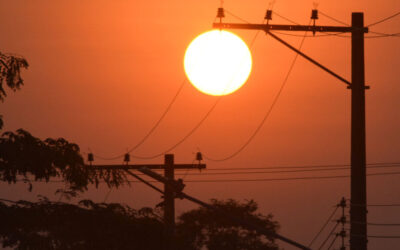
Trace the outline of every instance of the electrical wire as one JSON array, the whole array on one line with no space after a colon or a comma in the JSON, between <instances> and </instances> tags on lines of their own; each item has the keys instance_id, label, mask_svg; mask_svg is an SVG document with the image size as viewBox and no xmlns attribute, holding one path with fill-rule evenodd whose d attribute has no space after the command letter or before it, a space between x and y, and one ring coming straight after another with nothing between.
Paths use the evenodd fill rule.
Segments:
<instances>
[{"instance_id":1,"label":"electrical wire","mask_svg":"<svg viewBox=\"0 0 400 250\"><path fill-rule=\"evenodd\" d=\"M305 180L316 180L329 179L333 179L348 178L352 176L348 175L335 175L333 176L315 176L299 177L277 178L270 178L248 179L224 179L202 180L186 180L185 182L207 183L213 183L218 182L218 183L239 182L259 182L280 181L284 181ZM395 175L399 175L400 173L400 172L383 172L381 173L375 173L367 174L367 176L376 176Z\"/></svg>"},{"instance_id":2,"label":"electrical wire","mask_svg":"<svg viewBox=\"0 0 400 250\"><path fill-rule=\"evenodd\" d=\"M285 78L280 87L271 105L264 116L262 120L256 129L253 133L248 139L240 148L230 155L226 157L222 158L213 158L208 156L203 153L204 158L211 161L225 161L235 157L236 156L246 148L255 137L261 129L273 110L280 97L292 71L297 60L298 56L297 52L288 71ZM305 32L305 35L302 40L299 47L299 51L302 48L307 32Z\"/></svg>"},{"instance_id":3,"label":"electrical wire","mask_svg":"<svg viewBox=\"0 0 400 250\"><path fill-rule=\"evenodd\" d=\"M309 244L308 247L311 247L312 245L319 236L323 231L336 213L339 207L340 206L336 206L336 208L334 210L328 218L321 228Z\"/></svg>"},{"instance_id":4,"label":"electrical wire","mask_svg":"<svg viewBox=\"0 0 400 250\"><path fill-rule=\"evenodd\" d=\"M335 237L330 244L327 250L330 250L333 245L338 237L339 235L340 234L336 234Z\"/></svg>"},{"instance_id":5,"label":"electrical wire","mask_svg":"<svg viewBox=\"0 0 400 250\"><path fill-rule=\"evenodd\" d=\"M109 190L106 195L103 201L103 203L106 203L107 199L108 201L109 196L112 191L112 187L110 188L109 189Z\"/></svg>"},{"instance_id":6,"label":"electrical wire","mask_svg":"<svg viewBox=\"0 0 400 250\"><path fill-rule=\"evenodd\" d=\"M200 176L221 175L238 175L259 174L270 174L289 173L293 173L314 172L330 171L347 170L352 170L348 167L343 167L339 168L333 168L313 169L300 169L290 170L270 171L246 171L226 172L219 172L205 173L207 172L201 173L187 173L186 171L185 175L196 176ZM369 168L399 168L400 166L400 165L398 166L376 166L366 167ZM182 174L178 173L177 175L184 175Z\"/></svg>"},{"instance_id":7,"label":"electrical wire","mask_svg":"<svg viewBox=\"0 0 400 250\"><path fill-rule=\"evenodd\" d=\"M319 250L321 250L326 243L329 239L333 233L336 229L339 224L338 222L337 222L328 235L327 238L326 238L318 249Z\"/></svg>"},{"instance_id":8,"label":"electrical wire","mask_svg":"<svg viewBox=\"0 0 400 250\"><path fill-rule=\"evenodd\" d=\"M237 19L245 23L250 24L250 22L236 15L228 10L224 8L224 11L232 16Z\"/></svg>"},{"instance_id":9,"label":"electrical wire","mask_svg":"<svg viewBox=\"0 0 400 250\"><path fill-rule=\"evenodd\" d=\"M346 26L351 26L347 23L342 21L327 14L319 10L317 11L323 16L327 17L327 18L332 20L338 23L342 24Z\"/></svg>"},{"instance_id":10,"label":"electrical wire","mask_svg":"<svg viewBox=\"0 0 400 250\"><path fill-rule=\"evenodd\" d=\"M274 169L289 169L318 168L324 168L345 167L350 167L350 165L348 164L328 164L326 165L306 165L286 166L281 166L261 167L241 168L218 168L206 169L207 171L226 170L253 170ZM400 162L386 162L388 163L382 162L378 162L374 163L369 163L365 165L370 166L396 166L400 165Z\"/></svg>"},{"instance_id":11,"label":"electrical wire","mask_svg":"<svg viewBox=\"0 0 400 250\"><path fill-rule=\"evenodd\" d=\"M273 14L276 15L281 18L293 24L300 25L299 23L292 20L288 18L283 16L284 15L281 15L275 11L274 10Z\"/></svg>"},{"instance_id":12,"label":"electrical wire","mask_svg":"<svg viewBox=\"0 0 400 250\"><path fill-rule=\"evenodd\" d=\"M143 144L156 129L160 124L170 110L172 106L175 102L186 82L186 77L182 82L176 93L161 116L154 125L144 137L134 146L127 151L127 153L130 153L136 149ZM122 154L112 157L104 157L97 155L93 155L96 157L102 160L115 160L120 158L124 156L126 154Z\"/></svg>"},{"instance_id":13,"label":"electrical wire","mask_svg":"<svg viewBox=\"0 0 400 250\"><path fill-rule=\"evenodd\" d=\"M400 239L400 236L392 236L376 235L368 235L367 238L376 238L391 239Z\"/></svg>"},{"instance_id":14,"label":"electrical wire","mask_svg":"<svg viewBox=\"0 0 400 250\"><path fill-rule=\"evenodd\" d=\"M332 176L315 176L299 177L277 178L271 178L249 179L215 179L193 180L185 180L185 182L200 183L219 183L242 182L260 182L281 181L285 181L308 180L313 180L334 179L349 178L351 175L334 175ZM381 176L396 175L400 175L400 172L380 172L382 173L377 173L365 174L368 176ZM63 180L51 180L47 181L43 180L31 180L31 182L44 183L63 183ZM397 203L393 205L379 205L382 206L400 206ZM141 182L139 181L127 181L130 183ZM16 182L22 182L25 180L16 180ZM105 183L105 181L100 181L100 183ZM148 181L151 182L158 182L156 181Z\"/></svg>"},{"instance_id":15,"label":"electrical wire","mask_svg":"<svg viewBox=\"0 0 400 250\"><path fill-rule=\"evenodd\" d=\"M370 222L366 223L362 222L352 221L351 223L364 225L366 224L372 226L400 226L400 223L378 223L372 222L372 223ZM350 224L350 222L346 222L349 224Z\"/></svg>"},{"instance_id":16,"label":"electrical wire","mask_svg":"<svg viewBox=\"0 0 400 250\"><path fill-rule=\"evenodd\" d=\"M139 159L153 159L161 156L169 152L174 149L180 145L190 137L203 123L209 116L215 108L221 99L221 97L218 97L218 98L202 119L197 123L195 127L190 130L189 133L188 133L176 143L174 145L162 152L154 155L146 156L132 155L132 157Z\"/></svg>"},{"instance_id":17,"label":"electrical wire","mask_svg":"<svg viewBox=\"0 0 400 250\"><path fill-rule=\"evenodd\" d=\"M400 207L400 204L368 204L365 206L372 207ZM355 206L364 206L366 205L360 204L355 204L353 203L350 205Z\"/></svg>"},{"instance_id":18,"label":"electrical wire","mask_svg":"<svg viewBox=\"0 0 400 250\"><path fill-rule=\"evenodd\" d=\"M218 169L224 172L214 172L208 173L205 171L212 170L217 170L215 169L205 169L204 172L198 173L189 173L190 168L185 170L183 169L178 169L175 171L181 171L181 173L175 173L176 176L183 176L182 180L187 176L202 176L225 175L235 175L266 174L270 174L293 173L314 172L335 171L346 170L350 170L350 167L342 167L334 168L332 167L326 168L311 166L305 169L293 169L289 168L289 170L265 171L244 171L247 169L239 168L242 170L236 171L237 169L228 170L226 169ZM371 166L367 166L366 169L385 168L400 168L400 165L375 165ZM146 175L141 173L136 174L139 175ZM273 169L277 169L274 166ZM269 169L268 167L263 169ZM232 170L236 170L233 173ZM184 174L182 171L185 171ZM192 165L195 166L195 164ZM284 168L286 167L281 167Z\"/></svg>"},{"instance_id":19,"label":"electrical wire","mask_svg":"<svg viewBox=\"0 0 400 250\"><path fill-rule=\"evenodd\" d=\"M169 152L174 149L180 145L185 141L193 134L197 131L197 130L209 116L215 108L222 98L223 97L218 97L218 98L202 119L196 124L194 128L187 133L184 137L175 144L166 150L160 153L154 155L146 156L132 155L132 157L139 159L153 159L161 156ZM257 38L260 31L257 31L250 44L249 47L252 48Z\"/></svg>"},{"instance_id":20,"label":"electrical wire","mask_svg":"<svg viewBox=\"0 0 400 250\"><path fill-rule=\"evenodd\" d=\"M382 23L395 17L399 15L400 15L400 11L392 15L382 19L376 22L372 23L366 26L369 27Z\"/></svg>"},{"instance_id":21,"label":"electrical wire","mask_svg":"<svg viewBox=\"0 0 400 250\"><path fill-rule=\"evenodd\" d=\"M367 238L376 238L380 239L378 238L385 239L400 239L400 236L398 236L392 235L394 236L388 235L367 235ZM358 237L363 238L365 238L364 235L351 234L350 236Z\"/></svg>"}]
</instances>

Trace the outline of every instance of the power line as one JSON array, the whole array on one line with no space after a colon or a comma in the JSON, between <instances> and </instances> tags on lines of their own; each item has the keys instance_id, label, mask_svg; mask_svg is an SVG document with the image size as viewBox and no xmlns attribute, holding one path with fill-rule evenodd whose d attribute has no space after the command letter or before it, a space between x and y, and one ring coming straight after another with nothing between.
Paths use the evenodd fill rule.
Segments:
<instances>
[{"instance_id":1,"label":"power line","mask_svg":"<svg viewBox=\"0 0 400 250\"><path fill-rule=\"evenodd\" d=\"M400 11L392 15L382 19L378 21L368 25L366 26L369 27L382 23L395 17L399 15L400 15Z\"/></svg>"},{"instance_id":2,"label":"power line","mask_svg":"<svg viewBox=\"0 0 400 250\"><path fill-rule=\"evenodd\" d=\"M153 155L149 156L145 156L131 155L135 158L142 159L153 159L161 156L169 152L174 149L180 145L185 141L193 134L197 131L197 130L209 116L215 108L222 98L223 97L218 97L218 98L212 106L201 120L196 124L194 128L187 133L184 137L175 144L166 150L158 154ZM259 31L257 31L249 46L251 48L254 44L259 33Z\"/></svg>"},{"instance_id":3,"label":"power line","mask_svg":"<svg viewBox=\"0 0 400 250\"><path fill-rule=\"evenodd\" d=\"M327 14L319 10L317 11L323 16L327 17L327 18L332 20L338 23L342 24L346 26L351 26L347 23L342 21Z\"/></svg>"},{"instance_id":4,"label":"power line","mask_svg":"<svg viewBox=\"0 0 400 250\"><path fill-rule=\"evenodd\" d=\"M180 145L190 137L203 123L209 116L215 108L221 99L221 97L218 97L218 98L213 105L208 111L205 115L196 125L193 129L188 132L185 136L172 146L164 151L160 153L153 155L147 156L131 155L135 158L142 159L153 159L161 156L169 152L174 149Z\"/></svg>"},{"instance_id":5,"label":"power line","mask_svg":"<svg viewBox=\"0 0 400 250\"><path fill-rule=\"evenodd\" d=\"M311 247L312 245L322 232L328 224L330 222L337 211L339 207L340 206L336 206L336 207L329 217L328 218L321 228L309 244L308 247Z\"/></svg>"},{"instance_id":6,"label":"power line","mask_svg":"<svg viewBox=\"0 0 400 250\"><path fill-rule=\"evenodd\" d=\"M292 20L282 15L281 15L275 11L274 10L273 14L276 15L281 18L291 23L296 25L300 25L299 23Z\"/></svg>"},{"instance_id":7,"label":"power line","mask_svg":"<svg viewBox=\"0 0 400 250\"><path fill-rule=\"evenodd\" d=\"M369 223L358 222L356 221L353 223L365 225L366 224L372 226L400 226L400 223L378 223L372 222L374 223L368 222Z\"/></svg>"},{"instance_id":8,"label":"power line","mask_svg":"<svg viewBox=\"0 0 400 250\"><path fill-rule=\"evenodd\" d=\"M178 90L165 110L161 116L154 125L149 131L136 145L129 149L127 153L130 153L136 149L143 144L156 129L160 124L170 110L172 106L175 102L186 82L186 77L182 82ZM126 154L121 154L114 157L103 157L98 155L94 155L98 158L104 160L115 160L120 158L124 156Z\"/></svg>"},{"instance_id":9,"label":"power line","mask_svg":"<svg viewBox=\"0 0 400 250\"><path fill-rule=\"evenodd\" d=\"M280 87L269 109L268 109L261 122L253 133L248 139L240 148L230 155L226 157L218 159L209 157L203 154L206 159L213 161L225 161L230 159L236 156L237 155L246 148L255 137L261 129L275 106L280 97L292 71L297 60L298 56L297 52L288 71L285 78ZM304 36L300 44L299 49L299 50L302 48L307 32L305 32Z\"/></svg>"},{"instance_id":10,"label":"power line","mask_svg":"<svg viewBox=\"0 0 400 250\"><path fill-rule=\"evenodd\" d=\"M313 180L328 179L332 179L347 178L351 176L349 175L336 175L334 176L319 176L299 177L277 178L271 178L249 179L225 179L203 180L186 180L185 182L209 183L218 182L222 183L231 182L259 182L278 181L299 180ZM400 173L400 172L384 172L382 173L375 173L367 174L367 176L376 176L395 175L399 175Z\"/></svg>"},{"instance_id":11,"label":"power line","mask_svg":"<svg viewBox=\"0 0 400 250\"><path fill-rule=\"evenodd\" d=\"M329 246L327 250L330 250L333 245L338 237L340 235L338 234L337 233Z\"/></svg>"},{"instance_id":12,"label":"power line","mask_svg":"<svg viewBox=\"0 0 400 250\"><path fill-rule=\"evenodd\" d=\"M400 207L400 204L367 204L366 206L371 207ZM356 204L352 203L353 206L365 206L364 204Z\"/></svg>"},{"instance_id":13,"label":"power line","mask_svg":"<svg viewBox=\"0 0 400 250\"><path fill-rule=\"evenodd\" d=\"M328 235L321 245L318 249L319 250L321 250L326 243L329 239L333 233L336 229L339 224L338 222L337 222Z\"/></svg>"},{"instance_id":14,"label":"power line","mask_svg":"<svg viewBox=\"0 0 400 250\"><path fill-rule=\"evenodd\" d=\"M378 238L385 239L400 239L400 236L392 235L367 235L367 238L375 238L380 239ZM351 234L351 236L361 237L364 238L364 235L361 235Z\"/></svg>"},{"instance_id":15,"label":"power line","mask_svg":"<svg viewBox=\"0 0 400 250\"><path fill-rule=\"evenodd\" d=\"M295 169L302 168L300 169L307 168L324 168L345 167L350 167L350 165L348 164L328 164L326 165L306 165L286 166L277 166L261 167L241 168L209 168L205 169L208 171L223 170L252 170L271 169ZM365 165L370 166L389 166L393 165L395 166L400 165L400 162L386 162L388 163L382 162L378 162L374 163L369 163Z\"/></svg>"},{"instance_id":16,"label":"power line","mask_svg":"<svg viewBox=\"0 0 400 250\"><path fill-rule=\"evenodd\" d=\"M262 174L268 174L289 173L295 173L312 172L331 171L346 170L350 170L350 168L348 167L343 167L339 168L333 168L313 169L301 169L291 170L271 171L244 171L226 172L222 172L202 173L188 173L182 174L184 173L178 173L177 175L201 176L220 175L235 175ZM400 168L400 164L399 166L371 166L366 168L373 168L371 169L378 168Z\"/></svg>"},{"instance_id":17,"label":"power line","mask_svg":"<svg viewBox=\"0 0 400 250\"><path fill-rule=\"evenodd\" d=\"M232 16L237 19L245 23L249 24L250 22L236 15L228 10L224 8L224 11Z\"/></svg>"},{"instance_id":18,"label":"power line","mask_svg":"<svg viewBox=\"0 0 400 250\"><path fill-rule=\"evenodd\" d=\"M185 180L185 182L200 183L219 183L240 182L258 182L281 181L285 181L308 180L313 180L332 179L336 179L347 178L351 175L335 175L333 176L311 176L299 177L277 178L270 178L248 179L214 179L192 180ZM381 176L396 175L400 175L400 172L384 172L380 173L375 173L367 174L367 176ZM51 180L47 181L43 180L30 180L30 182L49 183L63 183L63 180ZM400 206L400 204L391 204L389 205L366 205L369 206ZM142 181L133 181L129 180L128 183L136 183ZM22 182L25 180L16 180L16 182ZM100 183L105 183L105 181L100 181ZM147 181L150 182L158 182L156 181Z\"/></svg>"}]
</instances>

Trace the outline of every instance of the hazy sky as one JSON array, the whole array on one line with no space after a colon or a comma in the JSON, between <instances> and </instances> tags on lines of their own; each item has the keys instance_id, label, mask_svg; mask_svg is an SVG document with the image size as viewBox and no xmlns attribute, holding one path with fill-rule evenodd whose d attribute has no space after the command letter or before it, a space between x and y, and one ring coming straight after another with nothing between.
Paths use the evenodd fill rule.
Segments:
<instances>
[{"instance_id":1,"label":"hazy sky","mask_svg":"<svg viewBox=\"0 0 400 250\"><path fill-rule=\"evenodd\" d=\"M160 117L184 80L183 57L187 46L196 36L210 29L220 3L216 0L190 1L67 0L4 1L0 1L0 48L2 52L16 53L25 57L31 66L23 74L26 83L20 92L10 93L0 107L5 123L5 130L24 128L40 138L63 137L80 145L82 151L108 157L123 153L141 139ZM345 85L305 60L299 58L278 103L260 132L246 149L235 158L224 162L205 161L209 169L222 168L333 164L348 164L350 159L350 92ZM177 163L191 163L199 149L207 156L219 158L229 155L243 145L259 124L268 109L284 78L294 57L294 53L271 38L260 33L251 49L253 60L253 69L248 81L239 91L223 98L200 128L180 146L172 151ZM187 183L187 192L205 200L215 198L256 199L264 213L273 213L282 225L281 233L303 243L310 241L342 196L349 197L349 179L234 183ZM367 162L400 162L400 97L399 70L400 38L370 38L365 40L366 83L372 87L367 92ZM204 116L216 102L216 97L203 95L187 82L171 109L155 133L133 154L145 156L161 153L183 138ZM400 0L369 1L359 0L317 0L319 11L351 24L351 12L364 11L366 25L400 11ZM328 36L305 39L303 51L350 81L350 38ZM368 203L400 203L399 184L400 176L368 177ZM136 207L153 206L159 202L159 195L141 184L137 184L129 188L111 191L108 201L121 201ZM261 23L269 1L250 1L224 0L224 8L250 22ZM274 11L299 23L308 24L314 1L277 0L273 7ZM345 171L329 172L235 176L199 177L204 179L275 178L310 176L343 175ZM374 222L400 223L399 211L395 209L372 208L369 212L369 219ZM2 186L1 196L16 199L33 197L46 189L40 186L31 194L13 186ZM384 23L371 27L373 31L392 33L400 32L400 16ZM400 240L370 239L370 249L392 249ZM400 235L400 228L372 228L368 231L374 235ZM102 188L83 195L102 202L108 190ZM234 31L250 45L256 31ZM186 202L177 200L177 214L193 206ZM321 15L317 25L340 25ZM301 37L279 35L297 47ZM163 163L163 156L149 161L135 160L135 162ZM288 23L274 14L272 23ZM241 22L227 14L226 22ZM95 163L120 163L123 159L110 162L98 160ZM199 178L188 175L185 180ZM381 173L390 170L374 170Z\"/></svg>"}]
</instances>

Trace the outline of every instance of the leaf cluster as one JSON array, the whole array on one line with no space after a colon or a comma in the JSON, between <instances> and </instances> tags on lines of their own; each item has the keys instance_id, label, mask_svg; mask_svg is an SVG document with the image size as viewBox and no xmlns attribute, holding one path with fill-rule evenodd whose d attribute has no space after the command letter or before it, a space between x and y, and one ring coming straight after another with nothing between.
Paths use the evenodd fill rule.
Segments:
<instances>
[{"instance_id":1,"label":"leaf cluster","mask_svg":"<svg viewBox=\"0 0 400 250\"><path fill-rule=\"evenodd\" d=\"M8 86L11 90L15 91L19 89L23 84L23 80L21 76L21 68L27 69L29 65L26 59L22 57L10 54L5 54L0 52L0 100L3 101L6 96L6 92L4 88L4 84Z\"/></svg>"},{"instance_id":2,"label":"leaf cluster","mask_svg":"<svg viewBox=\"0 0 400 250\"><path fill-rule=\"evenodd\" d=\"M57 202L50 202L47 198L43 198L38 202L19 201L10 205L0 202L0 238L3 247L12 247L16 249L162 249L162 241L163 225L151 208L145 208L138 210L116 203L107 204L103 203L95 203L90 200L82 200L77 205Z\"/></svg>"},{"instance_id":3,"label":"leaf cluster","mask_svg":"<svg viewBox=\"0 0 400 250\"><path fill-rule=\"evenodd\" d=\"M4 181L10 183L15 183L21 179L29 184L30 190L32 189L32 181L41 181L48 182L52 179L63 180L68 186L68 190L77 191L81 192L87 190L89 184L93 184L97 187L101 182L105 182L109 187L118 187L124 184L129 184L126 176L123 171L115 170L97 170L91 169L85 165L78 145L70 142L62 138L56 139L49 138L44 141L31 135L28 131L20 129L15 132L4 132L0 138L0 181Z\"/></svg>"},{"instance_id":4,"label":"leaf cluster","mask_svg":"<svg viewBox=\"0 0 400 250\"><path fill-rule=\"evenodd\" d=\"M216 210L210 210L202 207L185 213L180 216L177 226L177 240L179 249L197 250L204 249L214 250L218 249L235 250L244 250L250 249L254 250L263 249L274 250L279 249L272 237L267 237L254 230L249 230L236 222L228 219L221 213L229 214L232 217L236 217L274 232L279 229L279 224L273 220L272 215L264 216L257 212L258 206L256 202L252 200L241 203L234 200L230 199L226 201L212 200L212 205L216 207Z\"/></svg>"}]
</instances>

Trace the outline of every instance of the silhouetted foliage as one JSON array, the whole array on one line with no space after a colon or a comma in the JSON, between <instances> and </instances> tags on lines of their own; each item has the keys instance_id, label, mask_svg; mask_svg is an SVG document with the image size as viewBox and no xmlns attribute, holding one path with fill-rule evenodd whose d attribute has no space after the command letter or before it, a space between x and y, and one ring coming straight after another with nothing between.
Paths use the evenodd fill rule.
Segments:
<instances>
[{"instance_id":1,"label":"silhouetted foliage","mask_svg":"<svg viewBox=\"0 0 400 250\"><path fill-rule=\"evenodd\" d=\"M177 224L177 249L194 250L206 249L213 250L257 250L262 249L275 250L279 248L275 243L273 238L268 238L263 235L251 230L249 230L234 222L227 219L218 212L201 207L187 212L179 216L179 220ZM279 227L278 223L272 220L272 215L264 216L257 212L258 207L257 203L252 200L242 203L232 200L222 201L212 200L213 205L230 215L247 221L265 228L275 233Z\"/></svg>"},{"instance_id":2,"label":"silhouetted foliage","mask_svg":"<svg viewBox=\"0 0 400 250\"><path fill-rule=\"evenodd\" d=\"M5 83L11 90L15 91L19 89L23 84L23 80L20 73L21 68L28 68L28 62L22 57L17 56L9 54L4 54L0 52L0 101L3 101L6 96L6 92L4 88ZM0 114L0 130L3 126L3 118Z\"/></svg>"},{"instance_id":3,"label":"silhouetted foliage","mask_svg":"<svg viewBox=\"0 0 400 250\"><path fill-rule=\"evenodd\" d=\"M23 84L23 80L21 77L20 72L21 68L28 68L28 64L27 60L22 57L17 56L9 54L4 54L0 52L0 100L3 101L6 95L6 92L4 88L3 84L6 84L11 90L15 91L19 89Z\"/></svg>"},{"instance_id":4,"label":"silhouetted foliage","mask_svg":"<svg viewBox=\"0 0 400 250\"><path fill-rule=\"evenodd\" d=\"M19 129L16 133L10 132L5 132L0 139L0 180L10 183L15 183L18 181L23 181L28 183L31 190L32 186L32 181L42 181L49 182L51 178L64 181L68 186L67 191L85 191L90 183L98 186L100 182L104 182L110 187L118 187L123 184L129 184L126 176L123 171L113 170L94 170L84 165L84 162L80 152L79 146L62 138L56 139L47 139L43 141L31 135L29 132Z\"/></svg>"},{"instance_id":5,"label":"silhouetted foliage","mask_svg":"<svg viewBox=\"0 0 400 250\"><path fill-rule=\"evenodd\" d=\"M116 204L95 203L89 200L81 200L78 205L51 202L45 198L38 202L19 201L9 205L0 201L0 239L3 247L12 247L16 249L158 249L162 249L162 241L163 225L150 207L139 210L135 210L127 206Z\"/></svg>"}]
</instances>

